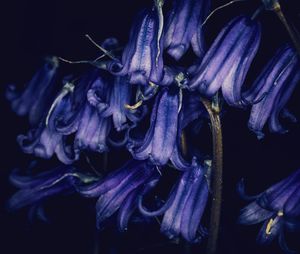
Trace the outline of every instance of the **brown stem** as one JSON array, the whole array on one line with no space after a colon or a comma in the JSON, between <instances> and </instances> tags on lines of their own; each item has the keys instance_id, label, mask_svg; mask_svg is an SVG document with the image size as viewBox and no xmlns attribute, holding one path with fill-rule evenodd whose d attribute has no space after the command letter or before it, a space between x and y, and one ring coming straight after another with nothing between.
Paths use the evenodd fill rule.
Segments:
<instances>
[{"instance_id":1,"label":"brown stem","mask_svg":"<svg viewBox=\"0 0 300 254\"><path fill-rule=\"evenodd\" d=\"M215 104L204 98L200 98L205 107L208 113L210 118L212 135L213 141L213 150L212 173L212 199L210 221L209 230L209 234L206 253L209 254L215 254L217 251L217 245L219 233L220 221L221 215L222 193L222 182L223 160L223 152L222 135L222 131L220 117L220 110L218 101Z\"/></svg>"},{"instance_id":2,"label":"brown stem","mask_svg":"<svg viewBox=\"0 0 300 254\"><path fill-rule=\"evenodd\" d=\"M297 35L298 32L291 26L285 17L282 11L280 4L277 2L273 5L272 9L276 14L286 29L297 51L299 56L300 56L300 39Z\"/></svg>"}]
</instances>

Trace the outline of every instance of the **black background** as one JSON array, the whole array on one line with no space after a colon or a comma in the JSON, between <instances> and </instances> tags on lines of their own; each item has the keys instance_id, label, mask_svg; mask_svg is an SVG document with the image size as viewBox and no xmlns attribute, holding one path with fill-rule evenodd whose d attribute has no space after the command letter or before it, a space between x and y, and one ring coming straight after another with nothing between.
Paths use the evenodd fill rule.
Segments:
<instances>
[{"instance_id":1,"label":"black background","mask_svg":"<svg viewBox=\"0 0 300 254\"><path fill-rule=\"evenodd\" d=\"M203 253L203 245L191 247L182 242L178 244L168 243L167 239L159 235L158 225L131 225L127 233L119 234L112 225L98 236L95 232L94 202L80 199L76 197L62 197L45 205L51 217L51 223L46 224L38 222L31 224L27 220L26 211L10 214L5 209L5 203L15 189L9 185L7 178L9 170L33 158L22 155L15 141L16 135L27 130L26 122L14 115L4 97L5 86L10 83L25 83L32 75L45 55L56 55L71 59L91 59L100 52L84 38L84 34L89 34L99 42L108 37L115 35L124 45L128 38L128 33L135 14L141 7L150 5L151 1L118 0L101 1L89 0L85 1L55 0L50 1L24 0L1 1L1 28L0 32L1 68L0 77L1 125L0 208L0 253L6 254L25 253L76 253L81 254L94 253L164 253L168 251L175 253ZM281 253L276 242L269 247L259 247L254 243L259 226L247 227L236 225L236 219L240 208L245 205L236 194L235 187L240 178L245 177L249 193L257 194L300 167L300 159L298 146L300 139L300 123L289 126L290 132L284 135L267 134L264 140L260 141L246 128L249 112L235 109L228 109L223 121L224 133L224 196L220 246L220 253L252 253ZM249 85L261 68L275 52L277 48L289 39L284 29L273 13L265 12L259 16L263 27L262 44L247 79ZM235 4L215 14L206 26L206 38L209 44L224 24L234 16L244 13L252 14L261 2L250 0ZM300 5L296 1L284 1L285 12L300 30ZM289 103L289 108L300 120L300 89L297 87ZM300 249L295 237L288 237L291 247ZM226 1L214 1L213 5L218 6ZM98 247L94 242L98 238Z\"/></svg>"}]
</instances>

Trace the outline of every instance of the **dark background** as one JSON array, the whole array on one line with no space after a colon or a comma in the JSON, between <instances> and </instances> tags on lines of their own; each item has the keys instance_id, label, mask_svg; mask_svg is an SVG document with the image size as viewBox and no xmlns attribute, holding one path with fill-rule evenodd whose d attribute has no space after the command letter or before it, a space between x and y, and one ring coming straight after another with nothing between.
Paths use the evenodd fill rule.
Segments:
<instances>
[{"instance_id":1,"label":"dark background","mask_svg":"<svg viewBox=\"0 0 300 254\"><path fill-rule=\"evenodd\" d=\"M152 1L125 0L121 1L113 0L105 1L97 0L78 1L62 0L43 1L31 0L12 0L1 2L0 32L1 68L0 76L1 126L0 209L0 253L6 254L25 253L72 253L76 254L101 253L164 253L170 251L174 253L203 253L203 245L192 247L184 243L174 244L159 234L159 225L130 225L128 233L119 234L112 224L100 234L95 234L94 202L76 197L62 197L48 203L45 207L52 223L43 223L39 222L29 223L25 211L11 214L5 210L5 203L15 190L7 181L9 171L33 158L22 155L15 141L17 134L27 131L27 122L14 115L4 97L5 86L10 83L22 84L29 80L45 55L58 55L72 60L91 59L100 52L83 37L88 33L99 42L108 37L115 36L125 45L130 27L136 12L144 6L149 6ZM223 121L224 133L224 196L220 246L220 253L244 254L263 253L281 253L276 242L269 247L257 247L254 240L260 226L247 227L236 225L236 219L240 208L245 205L236 194L235 187L239 179L244 176L249 193L259 193L300 167L299 145L300 137L300 124L288 125L290 132L284 135L267 134L264 140L260 141L247 129L247 122L250 112L233 109L228 109ZM283 27L273 13L265 12L259 16L263 26L263 35L261 47L246 81L250 84L261 68L275 52L277 48L289 39ZM206 26L207 42L211 42L223 25L235 15L246 13L252 14L259 5L259 1L250 0L235 4L215 14ZM300 30L300 7L296 0L284 2L285 11ZM300 120L300 90L298 86L289 104L291 110ZM300 246L295 237L288 237L290 246L300 250ZM227 1L214 1L213 6L219 6ZM98 239L98 247L94 242Z\"/></svg>"}]
</instances>

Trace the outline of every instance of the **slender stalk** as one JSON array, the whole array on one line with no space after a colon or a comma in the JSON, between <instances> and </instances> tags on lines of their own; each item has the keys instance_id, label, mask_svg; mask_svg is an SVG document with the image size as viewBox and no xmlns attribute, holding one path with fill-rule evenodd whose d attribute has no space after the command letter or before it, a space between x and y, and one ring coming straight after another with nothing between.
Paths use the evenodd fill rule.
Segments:
<instances>
[{"instance_id":1,"label":"slender stalk","mask_svg":"<svg viewBox=\"0 0 300 254\"><path fill-rule=\"evenodd\" d=\"M212 173L212 199L210 220L208 240L206 254L215 254L217 251L217 246L219 234L220 220L221 216L222 194L222 184L223 162L223 154L222 133L219 102L217 100L213 103L205 98L200 98L205 107L208 113L210 118L212 135L213 143L213 150Z\"/></svg>"},{"instance_id":2,"label":"slender stalk","mask_svg":"<svg viewBox=\"0 0 300 254\"><path fill-rule=\"evenodd\" d=\"M298 35L298 33L289 23L283 13L280 5L278 1L276 1L272 7L272 11L274 11L286 29L297 51L300 57L300 39Z\"/></svg>"}]
</instances>

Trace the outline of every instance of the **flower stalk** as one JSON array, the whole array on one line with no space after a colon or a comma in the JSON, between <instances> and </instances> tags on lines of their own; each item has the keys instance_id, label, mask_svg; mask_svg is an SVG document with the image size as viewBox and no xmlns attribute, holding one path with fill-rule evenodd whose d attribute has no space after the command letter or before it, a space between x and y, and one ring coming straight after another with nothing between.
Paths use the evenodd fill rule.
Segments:
<instances>
[{"instance_id":1,"label":"flower stalk","mask_svg":"<svg viewBox=\"0 0 300 254\"><path fill-rule=\"evenodd\" d=\"M298 32L294 27L290 25L283 12L280 4L278 0L266 1L268 0L263 0L264 3L266 7L266 9L273 11L277 16L281 22L283 24L289 35L300 57L300 39L298 33Z\"/></svg>"},{"instance_id":2,"label":"flower stalk","mask_svg":"<svg viewBox=\"0 0 300 254\"><path fill-rule=\"evenodd\" d=\"M208 239L206 254L215 254L217 251L217 245L219 233L220 220L221 216L222 194L222 185L223 163L223 149L222 132L220 116L220 107L219 102L217 96L215 96L213 102L212 102L204 98L200 98L207 111L209 115L211 124L211 128L213 143L213 149L212 172L212 199L210 220L209 231L210 229Z\"/></svg>"}]
</instances>

